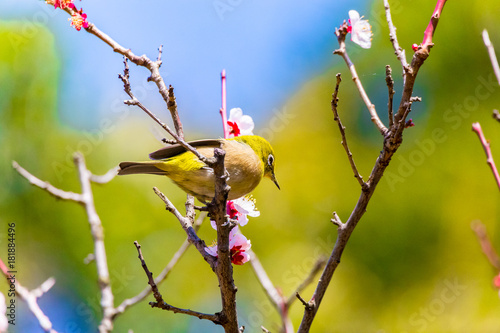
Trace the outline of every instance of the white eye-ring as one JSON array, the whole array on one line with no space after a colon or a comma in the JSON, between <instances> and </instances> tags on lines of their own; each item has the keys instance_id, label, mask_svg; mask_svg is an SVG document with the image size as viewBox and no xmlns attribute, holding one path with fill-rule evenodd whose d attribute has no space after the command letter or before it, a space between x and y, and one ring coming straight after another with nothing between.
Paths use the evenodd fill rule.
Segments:
<instances>
[{"instance_id":1,"label":"white eye-ring","mask_svg":"<svg viewBox=\"0 0 500 333\"><path fill-rule=\"evenodd\" d=\"M274 157L271 153L268 157L268 165L271 166L274 164Z\"/></svg>"}]
</instances>

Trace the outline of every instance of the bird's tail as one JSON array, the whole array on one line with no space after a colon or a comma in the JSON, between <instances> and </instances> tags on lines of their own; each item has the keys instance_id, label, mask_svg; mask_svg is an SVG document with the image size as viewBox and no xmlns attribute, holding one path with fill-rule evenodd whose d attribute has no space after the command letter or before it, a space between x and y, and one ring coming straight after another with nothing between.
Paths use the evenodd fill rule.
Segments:
<instances>
[{"instance_id":1,"label":"bird's tail","mask_svg":"<svg viewBox=\"0 0 500 333\"><path fill-rule=\"evenodd\" d=\"M120 168L117 175L141 174L167 175L167 172L165 170L159 169L156 165L158 162L151 161L153 162L121 162L119 165Z\"/></svg>"}]
</instances>

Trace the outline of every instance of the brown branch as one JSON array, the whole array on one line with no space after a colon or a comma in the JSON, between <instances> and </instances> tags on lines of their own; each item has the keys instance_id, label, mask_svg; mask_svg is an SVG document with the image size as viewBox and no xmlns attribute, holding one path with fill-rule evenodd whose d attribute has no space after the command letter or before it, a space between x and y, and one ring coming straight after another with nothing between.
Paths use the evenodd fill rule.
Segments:
<instances>
[{"instance_id":1,"label":"brown branch","mask_svg":"<svg viewBox=\"0 0 500 333\"><path fill-rule=\"evenodd\" d=\"M166 210L170 212L177 218L187 235L189 243L193 244L198 251L202 256L209 264L214 272L216 268L216 264L217 260L213 257L208 254L205 250L206 245L204 241L199 238L194 227L193 228L193 223L189 217L183 216L165 195L155 187L153 189L160 199L164 202L166 206ZM192 202L194 208L194 200L190 195L188 201L188 202Z\"/></svg>"},{"instance_id":2,"label":"brown branch","mask_svg":"<svg viewBox=\"0 0 500 333\"><path fill-rule=\"evenodd\" d=\"M131 50L124 47L119 44L109 36L97 28L94 23L89 23L88 28L84 29L89 33L96 36L111 47L113 51L122 55L127 58L135 64L147 68L151 74L147 81L153 81L157 86L159 93L163 98L171 114L177 134L182 140L184 137L183 128L177 110L175 99L170 94L171 91L167 87L159 71L159 69L162 63L161 58L162 47L160 45L158 59L154 62L145 55L139 56L135 55ZM71 10L67 9L66 11L71 14Z\"/></svg>"},{"instance_id":3,"label":"brown branch","mask_svg":"<svg viewBox=\"0 0 500 333\"><path fill-rule=\"evenodd\" d=\"M386 65L386 82L388 89L388 107L389 129L391 129L391 131L394 124L393 107L393 97L395 93L394 86L394 81L392 77L392 70L390 66L391 65Z\"/></svg>"},{"instance_id":4,"label":"brown branch","mask_svg":"<svg viewBox=\"0 0 500 333\"><path fill-rule=\"evenodd\" d=\"M288 308L290 307L293 302L297 299L297 295L299 294L313 282L313 280L317 273L319 273L324 267L326 263L326 259L324 257L320 257L316 262L306 278L304 280L296 289L294 293L290 296L286 302Z\"/></svg>"},{"instance_id":5,"label":"brown branch","mask_svg":"<svg viewBox=\"0 0 500 333\"><path fill-rule=\"evenodd\" d=\"M44 332L53 333L57 333L57 331L53 329L53 325L49 318L44 313L38 304L38 299L51 289L55 283L55 279L51 278L48 279L37 288L30 291L19 283L16 276L16 272L10 272L4 262L0 258L0 269L5 277L9 286L10 286L9 292L15 292L21 299L27 303L29 311L34 315Z\"/></svg>"},{"instance_id":6,"label":"brown branch","mask_svg":"<svg viewBox=\"0 0 500 333\"><path fill-rule=\"evenodd\" d=\"M378 128L382 135L386 134L388 130L385 126L380 119L378 115L374 104L372 104L365 90L357 73L356 69L354 65L350 59L347 53L345 43L345 39L347 32L347 23L344 22L340 29L336 29L335 33L337 37L339 45L339 48L333 52L333 53L338 55L342 57L346 63L352 75L352 79L356 85L361 97L365 104L371 116L371 120Z\"/></svg>"},{"instance_id":7,"label":"brown branch","mask_svg":"<svg viewBox=\"0 0 500 333\"><path fill-rule=\"evenodd\" d=\"M226 213L226 203L230 187L227 183L227 172L224 165L225 155L225 151L215 147L214 152L215 163L213 167L215 180L215 195L212 201L208 204L209 216L215 221L217 228L217 244L218 254L216 270L221 295L222 305L221 318L222 316L222 325L226 332L238 332L239 328L238 323L236 304L236 295L237 289L234 283L233 274L233 269L231 261L231 252L229 246L229 235L231 230L235 225L230 222Z\"/></svg>"},{"instance_id":8,"label":"brown branch","mask_svg":"<svg viewBox=\"0 0 500 333\"><path fill-rule=\"evenodd\" d=\"M162 271L154 280L155 284L158 285L165 281L169 274L187 250L191 244L187 238L181 245L179 249L175 252L171 259L166 266ZM114 319L119 315L123 313L130 307L138 303L143 300L152 293L152 289L150 287L146 287L137 295L131 298L125 299L120 305L116 307L115 314L113 318ZM206 214L202 214L195 220L194 227L194 231L197 232L202 222L206 216Z\"/></svg>"},{"instance_id":9,"label":"brown branch","mask_svg":"<svg viewBox=\"0 0 500 333\"><path fill-rule=\"evenodd\" d=\"M331 254L319 280L316 289L309 302L300 298L304 306L304 314L298 332L303 333L309 332L316 314L334 273L339 264L346 245L352 233L360 220L366 211L369 202L375 190L394 154L402 143L402 136L405 125L404 121L410 110L411 104L416 99L412 97L415 80L418 71L428 57L429 53L430 47L424 47L416 51L413 57L404 83L403 92L398 111L395 116L394 125L390 132L378 126L381 131L384 135L384 141L383 148L373 168L368 181L366 183L366 189L362 190L357 203L347 221L337 229L338 233L337 239ZM345 33L343 27L347 25L344 23L340 30L336 30L340 47L335 53L342 55L345 54ZM434 31L445 0L438 0L438 14L434 13L431 19L432 30L431 37ZM347 57L343 57L352 74L352 64ZM432 37L430 40L426 34L424 41L432 43ZM297 293L297 297L301 296ZM430 44L423 44L427 46Z\"/></svg>"},{"instance_id":10,"label":"brown branch","mask_svg":"<svg viewBox=\"0 0 500 333\"><path fill-rule=\"evenodd\" d=\"M472 130L477 134L485 152L487 159L487 163L490 167L498 187L500 190L500 176L492 155L489 141L486 139L482 131L481 124L477 122L472 124Z\"/></svg>"},{"instance_id":11,"label":"brown branch","mask_svg":"<svg viewBox=\"0 0 500 333\"><path fill-rule=\"evenodd\" d=\"M210 166L212 165L213 161L200 154L196 149L183 140L182 136L178 135L173 131L164 123L152 112L139 101L135 96L132 91L129 79L129 70L127 58L125 58L124 63L125 67L124 70L124 74L119 74L119 77L122 81L124 85L124 89L131 99L124 102L125 104L137 106L141 109L157 123L168 133L181 145L189 151L193 153L199 159L206 164ZM175 98L173 94L173 89L171 86L171 101L168 102L175 106L169 106L176 109Z\"/></svg>"},{"instance_id":12,"label":"brown branch","mask_svg":"<svg viewBox=\"0 0 500 333\"><path fill-rule=\"evenodd\" d=\"M360 175L354 162L353 155L348 146L346 137L345 132L345 128L342 123L339 116L337 111L339 86L341 81L341 76L339 72L336 76L337 80L335 90L332 95L331 108L334 114L334 119L338 124L339 129L342 137L342 144L347 154L348 158L350 164L355 177L360 185L362 189L366 189L366 184L363 180L362 176Z\"/></svg>"},{"instance_id":13,"label":"brown branch","mask_svg":"<svg viewBox=\"0 0 500 333\"><path fill-rule=\"evenodd\" d=\"M481 248L490 263L496 271L500 271L500 258L494 248L487 234L486 227L478 220L471 222L471 227L476 235L481 246Z\"/></svg>"},{"instance_id":14,"label":"brown branch","mask_svg":"<svg viewBox=\"0 0 500 333\"><path fill-rule=\"evenodd\" d=\"M388 0L384 0L384 4L386 16L386 20L387 20L390 33L389 34L390 40L393 46L397 58L401 63L403 71L403 78L405 78L407 72L410 68L406 59L405 49L401 48L398 42L396 32L396 28L393 24Z\"/></svg>"},{"instance_id":15,"label":"brown branch","mask_svg":"<svg viewBox=\"0 0 500 333\"><path fill-rule=\"evenodd\" d=\"M156 302L150 302L151 307L156 307L165 310L197 317L197 318L209 320L217 324L220 324L220 319L218 314L208 314L190 310L186 309L179 308L168 304L164 301L162 296L158 289L152 274L148 268L142 253L141 249L141 245L136 241L134 243L138 252L138 257L145 272L148 278L148 283L151 287L152 292L155 298Z\"/></svg>"}]
</instances>

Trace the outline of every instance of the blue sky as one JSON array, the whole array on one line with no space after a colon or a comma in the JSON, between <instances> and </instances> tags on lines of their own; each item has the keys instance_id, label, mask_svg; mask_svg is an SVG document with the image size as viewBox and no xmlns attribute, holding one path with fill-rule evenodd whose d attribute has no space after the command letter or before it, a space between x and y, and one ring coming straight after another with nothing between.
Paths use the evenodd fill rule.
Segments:
<instances>
[{"instance_id":1,"label":"blue sky","mask_svg":"<svg viewBox=\"0 0 500 333\"><path fill-rule=\"evenodd\" d=\"M186 126L196 128L207 126L220 126L217 110L220 106L220 72L225 67L228 79L228 108L240 107L254 118L257 123L266 121L268 114L281 107L288 97L305 82L329 68L335 62L331 54L335 46L333 34L335 28L346 18L349 9L356 9L364 14L364 1L334 1L320 0L305 2L293 2L282 0L266 1L220 0L193 3L181 1L107 1L85 0L76 2L88 15L89 20L121 44L139 55L146 54L151 58L156 57L159 44L164 46L162 73L167 84L174 86L181 116ZM44 22L55 35L55 42L62 66L59 100L59 113L63 123L72 127L90 130L97 126L100 118L123 107L120 102L126 98L117 74L123 70L122 58L101 41L83 31L78 32L69 26L67 13L53 9L39 0L8 1L0 2L0 19L21 20L27 27L33 22ZM152 84L146 82L148 70L131 65L132 86L143 92L141 101L164 118L168 119L164 104Z\"/></svg>"}]
</instances>

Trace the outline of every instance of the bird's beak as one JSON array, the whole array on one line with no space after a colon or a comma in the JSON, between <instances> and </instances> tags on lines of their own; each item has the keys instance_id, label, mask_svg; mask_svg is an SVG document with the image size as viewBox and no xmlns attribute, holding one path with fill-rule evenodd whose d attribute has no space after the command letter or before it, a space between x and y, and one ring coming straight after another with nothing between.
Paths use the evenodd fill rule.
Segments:
<instances>
[{"instance_id":1,"label":"bird's beak","mask_svg":"<svg viewBox=\"0 0 500 333\"><path fill-rule=\"evenodd\" d=\"M275 176L274 172L273 171L271 179L275 184L278 188L279 190L280 188L279 184Z\"/></svg>"}]
</instances>

